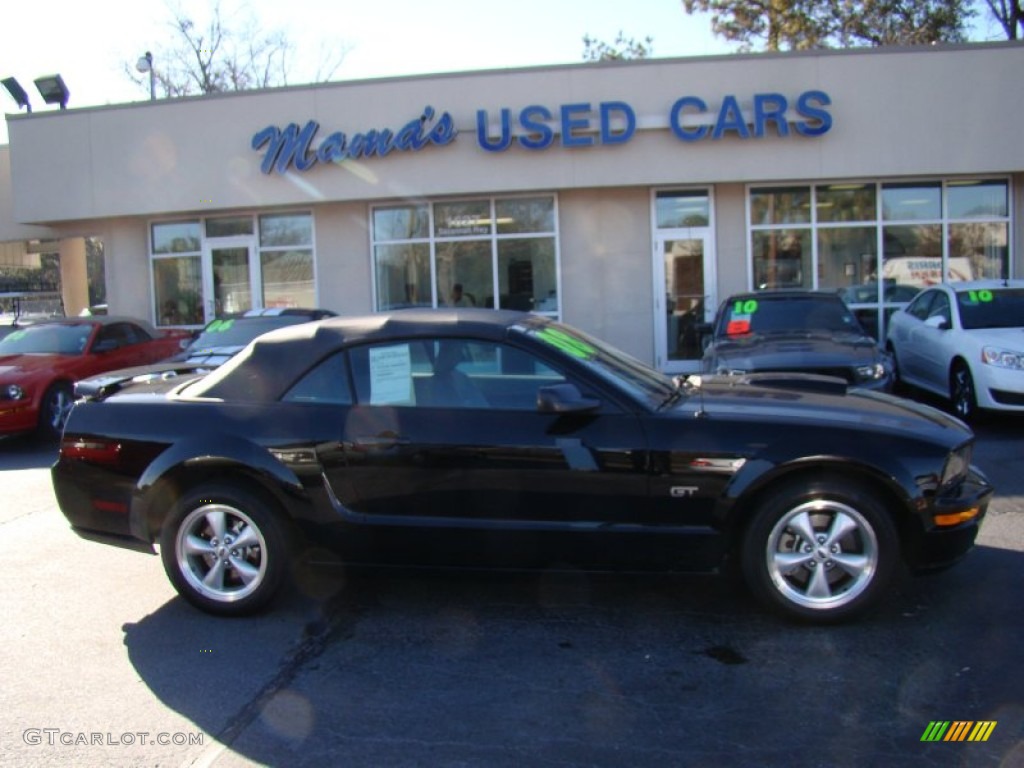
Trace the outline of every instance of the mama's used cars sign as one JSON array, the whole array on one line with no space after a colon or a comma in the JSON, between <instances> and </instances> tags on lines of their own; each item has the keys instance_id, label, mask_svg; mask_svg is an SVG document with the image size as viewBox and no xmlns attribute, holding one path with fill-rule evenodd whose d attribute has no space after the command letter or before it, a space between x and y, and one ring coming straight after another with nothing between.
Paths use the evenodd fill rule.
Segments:
<instances>
[{"instance_id":1,"label":"mama's used cars sign","mask_svg":"<svg viewBox=\"0 0 1024 768\"><path fill-rule=\"evenodd\" d=\"M263 152L261 170L265 173L285 173L291 169L306 171L321 163L337 163L345 160L385 156L393 152L415 152L430 146L446 146L460 135L449 112L438 114L429 105L420 116L399 127L371 129L351 134L336 131L317 141L320 124L310 119L303 127L294 122L284 127L268 126L252 136L252 149ZM486 110L477 110L475 132L478 147L489 152L502 152L516 145L535 152L557 145L568 148L626 144L638 129L637 115L630 105L619 100L596 104L584 103L565 104L553 109L540 105L530 105L514 113L511 108L501 108L496 117ZM667 114L667 128L682 142L731 137L750 140L767 136L821 136L832 128L831 99L824 91L808 90L791 99L779 93L759 93L752 96L752 108L742 109L736 95L726 95L716 109L695 95L678 98ZM665 127L665 119L660 121L655 127Z\"/></svg>"}]
</instances>

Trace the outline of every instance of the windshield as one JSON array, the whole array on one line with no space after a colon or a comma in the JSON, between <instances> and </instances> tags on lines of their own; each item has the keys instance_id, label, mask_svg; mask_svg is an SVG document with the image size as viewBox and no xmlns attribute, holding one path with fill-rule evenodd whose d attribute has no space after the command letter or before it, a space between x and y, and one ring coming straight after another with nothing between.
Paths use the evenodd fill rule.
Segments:
<instances>
[{"instance_id":1,"label":"windshield","mask_svg":"<svg viewBox=\"0 0 1024 768\"><path fill-rule=\"evenodd\" d=\"M863 328L852 313L838 296L763 296L732 299L724 308L715 334L719 336L741 336L758 333L810 332L815 331L864 334Z\"/></svg>"},{"instance_id":2,"label":"windshield","mask_svg":"<svg viewBox=\"0 0 1024 768\"><path fill-rule=\"evenodd\" d=\"M187 354L197 354L205 350L220 347L239 347L244 346L262 334L278 328L308 322L310 318L303 315L280 315L248 318L229 318L213 320L189 346L187 350Z\"/></svg>"},{"instance_id":3,"label":"windshield","mask_svg":"<svg viewBox=\"0 0 1024 768\"><path fill-rule=\"evenodd\" d=\"M1024 327L1024 288L993 288L985 289L957 290L956 295L963 329L1006 328Z\"/></svg>"},{"instance_id":4,"label":"windshield","mask_svg":"<svg viewBox=\"0 0 1024 768\"><path fill-rule=\"evenodd\" d=\"M598 376L638 400L644 401L656 408L675 392L676 388L671 379L625 353L579 331L556 323L534 326L517 326L516 330L557 349L581 363Z\"/></svg>"},{"instance_id":5,"label":"windshield","mask_svg":"<svg viewBox=\"0 0 1024 768\"><path fill-rule=\"evenodd\" d=\"M19 329L0 339L0 355L25 354L47 354L78 355L84 352L93 328L93 324L40 324Z\"/></svg>"}]
</instances>

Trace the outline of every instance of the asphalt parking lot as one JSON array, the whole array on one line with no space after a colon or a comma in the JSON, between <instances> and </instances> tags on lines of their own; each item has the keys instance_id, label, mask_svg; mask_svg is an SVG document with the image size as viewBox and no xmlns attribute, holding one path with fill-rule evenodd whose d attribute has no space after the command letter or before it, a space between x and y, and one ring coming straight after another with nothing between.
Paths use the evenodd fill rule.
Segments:
<instances>
[{"instance_id":1,"label":"asphalt parking lot","mask_svg":"<svg viewBox=\"0 0 1024 768\"><path fill-rule=\"evenodd\" d=\"M244 766L260 764L374 766L861 766L865 765L1024 766L1024 670L1018 650L1024 633L1024 420L999 417L980 424L976 461L999 491L974 552L953 570L901 581L881 610L854 624L822 629L791 624L765 614L734 584L715 576L647 577L573 573L323 572L308 574L264 616L235 620L213 619L177 599L156 558L88 543L70 533L54 502L47 472L55 450L24 441L0 442L0 601L8 618L0 627L5 685L0 686L0 764L26 766L66 762L79 765ZM996 722L985 742L923 742L921 738L933 721Z\"/></svg>"}]
</instances>

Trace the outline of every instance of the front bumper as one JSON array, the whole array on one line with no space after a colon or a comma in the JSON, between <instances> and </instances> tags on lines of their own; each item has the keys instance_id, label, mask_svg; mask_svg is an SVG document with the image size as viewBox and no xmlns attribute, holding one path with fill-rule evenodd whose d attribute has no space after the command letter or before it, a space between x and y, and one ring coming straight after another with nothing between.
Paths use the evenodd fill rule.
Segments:
<instances>
[{"instance_id":1,"label":"front bumper","mask_svg":"<svg viewBox=\"0 0 1024 768\"><path fill-rule=\"evenodd\" d=\"M29 399L18 401L0 401L0 435L11 435L33 431L37 428L39 416L38 406Z\"/></svg>"},{"instance_id":2,"label":"front bumper","mask_svg":"<svg viewBox=\"0 0 1024 768\"><path fill-rule=\"evenodd\" d=\"M918 516L921 524L909 539L906 556L909 565L916 570L929 570L943 568L956 562L969 552L974 543L994 492L994 488L976 466L971 468L968 476L953 493L932 498L923 505L922 514ZM954 516L974 509L978 512L970 519L956 525L942 526L935 522L936 516Z\"/></svg>"}]
</instances>

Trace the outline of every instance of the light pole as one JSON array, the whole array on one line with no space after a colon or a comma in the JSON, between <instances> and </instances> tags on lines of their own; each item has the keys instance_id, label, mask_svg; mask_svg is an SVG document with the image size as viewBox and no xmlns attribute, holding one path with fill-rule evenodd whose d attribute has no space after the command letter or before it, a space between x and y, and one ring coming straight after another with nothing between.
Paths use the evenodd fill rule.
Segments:
<instances>
[{"instance_id":1,"label":"light pole","mask_svg":"<svg viewBox=\"0 0 1024 768\"><path fill-rule=\"evenodd\" d=\"M150 88L150 96L151 100L155 100L155 72L153 68L153 56L151 52L147 51L143 56L139 58L136 64L136 69L141 73L149 72Z\"/></svg>"}]
</instances>

